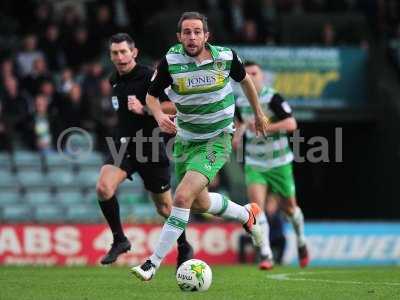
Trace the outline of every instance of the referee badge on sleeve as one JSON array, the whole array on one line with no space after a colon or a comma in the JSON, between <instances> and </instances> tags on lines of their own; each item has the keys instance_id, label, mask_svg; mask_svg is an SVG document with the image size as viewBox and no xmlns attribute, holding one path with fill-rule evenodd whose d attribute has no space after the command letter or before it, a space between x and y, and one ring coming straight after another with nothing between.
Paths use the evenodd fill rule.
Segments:
<instances>
[{"instance_id":1,"label":"referee badge on sleeve","mask_svg":"<svg viewBox=\"0 0 400 300\"><path fill-rule=\"evenodd\" d=\"M119 104L117 96L112 96L111 101L112 99L112 105L114 109L114 110L118 110L119 108Z\"/></svg>"}]
</instances>

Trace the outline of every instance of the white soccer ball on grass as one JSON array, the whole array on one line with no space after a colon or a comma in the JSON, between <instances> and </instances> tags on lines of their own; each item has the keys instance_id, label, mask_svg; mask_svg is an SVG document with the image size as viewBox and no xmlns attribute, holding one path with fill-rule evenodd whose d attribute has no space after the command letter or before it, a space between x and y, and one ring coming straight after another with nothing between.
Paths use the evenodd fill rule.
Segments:
<instances>
[{"instance_id":1,"label":"white soccer ball on grass","mask_svg":"<svg viewBox=\"0 0 400 300\"><path fill-rule=\"evenodd\" d=\"M191 259L181 264L177 271L176 276L179 288L183 291L204 291L208 290L211 284L212 280L212 273L211 269L208 264L201 260L195 259Z\"/></svg>"}]
</instances>

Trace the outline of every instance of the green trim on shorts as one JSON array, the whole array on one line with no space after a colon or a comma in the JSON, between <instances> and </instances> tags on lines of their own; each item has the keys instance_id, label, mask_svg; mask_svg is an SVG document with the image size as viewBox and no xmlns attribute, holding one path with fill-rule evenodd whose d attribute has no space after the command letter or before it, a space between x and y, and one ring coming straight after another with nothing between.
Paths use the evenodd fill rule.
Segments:
<instances>
[{"instance_id":1,"label":"green trim on shorts","mask_svg":"<svg viewBox=\"0 0 400 300\"><path fill-rule=\"evenodd\" d=\"M292 164L291 163L284 165L267 170L263 170L259 168L249 165L245 165L245 178L247 186L254 184L260 184L265 185L269 187L271 192L276 193L285 198L293 197L296 193L293 172Z\"/></svg>"},{"instance_id":2,"label":"green trim on shorts","mask_svg":"<svg viewBox=\"0 0 400 300\"><path fill-rule=\"evenodd\" d=\"M175 165L175 174L179 183L182 179L187 171L196 171L203 175L211 182L219 171L230 157L231 149L231 143L232 135L224 133L212 139L204 141L185 141L178 138L175 141L173 154Z\"/></svg>"}]
</instances>

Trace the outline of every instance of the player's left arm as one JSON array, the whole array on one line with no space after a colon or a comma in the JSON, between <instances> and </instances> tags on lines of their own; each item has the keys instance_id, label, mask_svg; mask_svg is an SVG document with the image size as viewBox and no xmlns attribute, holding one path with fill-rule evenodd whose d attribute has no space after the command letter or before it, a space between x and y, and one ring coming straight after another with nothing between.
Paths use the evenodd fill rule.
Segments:
<instances>
[{"instance_id":1,"label":"player's left arm","mask_svg":"<svg viewBox=\"0 0 400 300\"><path fill-rule=\"evenodd\" d=\"M275 115L278 119L278 121L270 124L267 130L269 133L273 133L282 131L291 132L297 129L297 123L296 119L292 116L292 110L289 104L284 100L280 94L275 93L271 99L269 103L269 108Z\"/></svg>"},{"instance_id":2,"label":"player's left arm","mask_svg":"<svg viewBox=\"0 0 400 300\"><path fill-rule=\"evenodd\" d=\"M230 73L230 77L236 81L240 83L241 87L249 102L252 107L255 117L256 133L266 134L269 121L262 110L257 92L255 87L249 75L245 71L245 69L242 63L239 59L236 53L232 50L233 56Z\"/></svg>"}]
</instances>

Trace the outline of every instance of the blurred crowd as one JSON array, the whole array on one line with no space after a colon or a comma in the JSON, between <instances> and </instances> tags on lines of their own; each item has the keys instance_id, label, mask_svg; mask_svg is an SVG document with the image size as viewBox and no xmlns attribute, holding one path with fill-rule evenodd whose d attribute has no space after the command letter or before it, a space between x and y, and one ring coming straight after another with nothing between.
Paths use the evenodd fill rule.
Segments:
<instances>
[{"instance_id":1,"label":"blurred crowd","mask_svg":"<svg viewBox=\"0 0 400 300\"><path fill-rule=\"evenodd\" d=\"M366 17L375 38L400 39L399 3L395 0L245 0L160 1L129 1L125 0L105 1L80 0L42 1L15 1L5 0L0 3L0 104L0 150L12 151L15 146L38 150L44 153L54 150L58 134L68 127L81 127L93 133L98 139L97 146L99 151L106 149L102 137L111 135L116 119L110 101L110 86L107 79L110 71L107 56L107 40L114 32L125 31L134 36L143 53L147 51L145 44L157 38L157 31L147 31L155 21L157 14L179 11L178 16L182 11L182 6L187 10L199 10L220 23L225 43L270 45L282 43L278 19L285 15L302 16L308 14L313 14L358 12ZM325 22L320 30L319 39L310 42L325 46L341 45L342 40L333 23ZM364 42L361 37L353 43ZM173 17L173 24L177 23L177 18ZM164 52L168 44L159 51ZM164 24L158 24L160 31Z\"/></svg>"}]
</instances>

